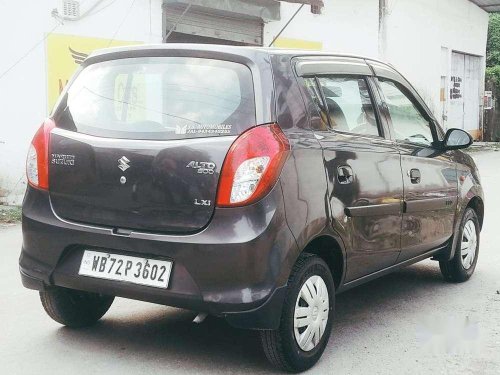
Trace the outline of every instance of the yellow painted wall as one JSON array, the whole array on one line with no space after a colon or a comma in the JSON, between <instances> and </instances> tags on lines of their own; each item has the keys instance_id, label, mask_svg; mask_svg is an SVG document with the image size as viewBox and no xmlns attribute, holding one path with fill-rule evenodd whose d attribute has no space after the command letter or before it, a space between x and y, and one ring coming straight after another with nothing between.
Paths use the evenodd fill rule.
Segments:
<instances>
[{"instance_id":1,"label":"yellow painted wall","mask_svg":"<svg viewBox=\"0 0 500 375\"><path fill-rule=\"evenodd\" d=\"M47 85L48 111L50 112L61 92L68 81L86 56L96 49L117 46L140 44L140 42L122 41L88 37L60 34L49 34L46 40L47 72Z\"/></svg>"},{"instance_id":2,"label":"yellow painted wall","mask_svg":"<svg viewBox=\"0 0 500 375\"><path fill-rule=\"evenodd\" d=\"M304 40L300 39L284 38L280 37L274 42L273 46L280 48L298 49L317 50L322 50L323 46L322 42Z\"/></svg>"}]
</instances>

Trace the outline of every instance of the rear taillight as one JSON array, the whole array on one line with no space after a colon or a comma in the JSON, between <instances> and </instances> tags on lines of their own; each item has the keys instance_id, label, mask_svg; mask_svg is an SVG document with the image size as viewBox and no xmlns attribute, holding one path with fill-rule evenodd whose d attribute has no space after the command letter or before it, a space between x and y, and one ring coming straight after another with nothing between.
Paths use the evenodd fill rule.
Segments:
<instances>
[{"instance_id":1,"label":"rear taillight","mask_svg":"<svg viewBox=\"0 0 500 375\"><path fill-rule=\"evenodd\" d=\"M230 207L246 205L253 203L265 196L275 184L290 150L290 146L288 140L276 123L252 128L238 137L229 150L222 168L217 195L217 207Z\"/></svg>"},{"instance_id":2,"label":"rear taillight","mask_svg":"<svg viewBox=\"0 0 500 375\"><path fill-rule=\"evenodd\" d=\"M27 178L30 185L36 188L48 190L49 185L48 179L49 151L49 139L51 130L56 126L51 119L47 119L37 131L31 143L28 153L26 165Z\"/></svg>"}]
</instances>

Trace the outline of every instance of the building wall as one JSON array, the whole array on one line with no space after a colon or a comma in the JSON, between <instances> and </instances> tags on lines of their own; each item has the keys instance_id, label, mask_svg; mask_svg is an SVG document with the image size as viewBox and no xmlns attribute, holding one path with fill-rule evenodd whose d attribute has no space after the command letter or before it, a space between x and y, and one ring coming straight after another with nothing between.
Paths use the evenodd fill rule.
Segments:
<instances>
[{"instance_id":1,"label":"building wall","mask_svg":"<svg viewBox=\"0 0 500 375\"><path fill-rule=\"evenodd\" d=\"M484 88L485 57L488 22L488 14L468 0L387 0L382 19L379 25L379 0L336 0L324 2L325 6L321 15L311 15L307 6L301 11L283 33L281 37L287 41L286 45L290 46L303 40L320 44L323 50L378 58L395 66L417 89L437 118L441 123L443 112L441 97L441 77L446 76L445 93L449 88L452 50L482 57L481 72L482 92ZM268 44L298 8L297 4L283 3L281 9L281 21L268 23L265 28L264 41ZM445 122L444 126L454 128L453 124ZM444 103L446 113L448 104Z\"/></svg>"},{"instance_id":2,"label":"building wall","mask_svg":"<svg viewBox=\"0 0 500 375\"><path fill-rule=\"evenodd\" d=\"M46 48L44 37L50 32L62 34L151 43L161 43L161 0L136 0L131 8L132 1L101 2L96 9L107 6L94 15L90 15L78 21L65 21L61 26L51 15L51 10L58 7L61 14L61 0L30 0L28 1L9 1L0 3L0 42L3 52L0 61L0 75L33 48L19 63L0 79L0 103L2 123L0 125L0 202L20 203L26 185L24 174L26 153L33 135L48 114L47 95L47 69ZM81 1L81 13L96 2L96 0Z\"/></svg>"},{"instance_id":3,"label":"building wall","mask_svg":"<svg viewBox=\"0 0 500 375\"><path fill-rule=\"evenodd\" d=\"M442 76L446 77L446 83L445 92L448 93L451 73L451 51L457 51L482 57L481 72L481 92L484 92L484 79L486 46L488 23L489 18L486 12L467 0L389 0L386 19L387 34L385 53L380 57L394 65L411 81L427 103L439 121L447 128L458 126L442 120L443 111L440 96ZM446 115L450 95L446 95L445 110Z\"/></svg>"},{"instance_id":4,"label":"building wall","mask_svg":"<svg viewBox=\"0 0 500 375\"><path fill-rule=\"evenodd\" d=\"M439 120L442 114L440 96L442 76L450 77L451 51L458 51L483 57L481 73L484 77L485 54L488 20L488 14L467 0L386 0L387 5L380 25L379 0L326 0L322 15L313 15L306 5L280 37L276 45L286 47L293 46L379 58L392 64L413 82ZM62 25L51 16L52 9L61 7L62 0L3 1L0 5L0 41L4 52L0 61L0 75L19 60L10 71L0 78L0 99L3 122L0 126L0 202L20 203L25 187L24 169L27 150L32 136L48 113L47 82L47 56L45 36L50 32L60 34L149 43L160 43L162 39L162 0L81 0L81 14L97 2L94 13L78 21L65 21ZM268 45L300 5L290 3L281 3L281 20L266 23L264 29L264 45Z\"/></svg>"},{"instance_id":5,"label":"building wall","mask_svg":"<svg viewBox=\"0 0 500 375\"><path fill-rule=\"evenodd\" d=\"M378 57L379 0L327 0L321 15L316 15L311 13L307 4L284 31L279 39L290 39L294 41L301 41L320 42L324 51L331 51L340 53L361 54L370 57ZM264 45L269 45L275 36L298 8L299 4L281 3L281 20L267 23L264 29Z\"/></svg>"}]
</instances>

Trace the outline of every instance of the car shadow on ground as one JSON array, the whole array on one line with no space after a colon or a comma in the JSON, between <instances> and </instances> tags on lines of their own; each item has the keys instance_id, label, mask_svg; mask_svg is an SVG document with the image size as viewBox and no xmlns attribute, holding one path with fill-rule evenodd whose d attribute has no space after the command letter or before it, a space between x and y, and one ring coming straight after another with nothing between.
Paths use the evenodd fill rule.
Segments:
<instances>
[{"instance_id":1,"label":"car shadow on ground","mask_svg":"<svg viewBox=\"0 0 500 375\"><path fill-rule=\"evenodd\" d=\"M93 348L111 358L127 358L131 356L138 361L153 361L170 367L174 362L178 368L188 372L196 372L208 368L231 372L238 370L255 373L267 373L271 370L260 347L260 340L258 332L232 328L222 319L210 317L200 325L192 323L195 313L183 310L148 304L133 314L113 313L113 308L108 316L92 328L76 329L62 328L54 332L58 343L72 347L76 350L86 350ZM408 309L416 309L425 301L429 294L444 293L453 286L443 281L437 263L428 262L412 266L341 294L337 298L336 320L328 351L335 351L336 342L341 342L343 347L358 338L352 332L353 328L359 328L359 323L368 314L379 323L389 325L393 319L402 319L401 315L392 313L401 305ZM371 329L368 324L362 329Z\"/></svg>"}]
</instances>

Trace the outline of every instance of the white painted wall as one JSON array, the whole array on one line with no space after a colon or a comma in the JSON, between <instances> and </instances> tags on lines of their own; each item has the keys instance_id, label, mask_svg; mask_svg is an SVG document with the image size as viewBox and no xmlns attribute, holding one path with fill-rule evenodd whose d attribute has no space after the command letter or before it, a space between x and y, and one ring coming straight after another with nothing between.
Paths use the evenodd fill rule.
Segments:
<instances>
[{"instance_id":1,"label":"white painted wall","mask_svg":"<svg viewBox=\"0 0 500 375\"><path fill-rule=\"evenodd\" d=\"M379 0L325 0L325 6L321 15L315 15L310 12L310 8L306 5L284 31L281 37L313 41L319 41L323 43L323 50L341 53L360 54L369 57L378 57L378 24ZM265 25L264 32L264 45L267 46L299 7L301 5L289 3L281 3L281 20L276 22L270 22Z\"/></svg>"},{"instance_id":2,"label":"white painted wall","mask_svg":"<svg viewBox=\"0 0 500 375\"><path fill-rule=\"evenodd\" d=\"M61 26L51 15L52 9L57 8L62 13L60 0L26 0L22 1L0 1L0 43L2 50L0 61L0 75L26 54L28 55L0 79L0 105L2 122L0 124L0 203L3 190L11 193L7 199L9 203L20 203L26 185L24 176L25 158L32 136L47 115L46 62L44 36L52 30L55 33L103 38L119 40L142 41L148 43L161 43L162 37L161 0L122 0L118 1L104 0L96 9L105 8L100 12L77 21L65 21ZM97 0L81 0L81 14Z\"/></svg>"},{"instance_id":3,"label":"white painted wall","mask_svg":"<svg viewBox=\"0 0 500 375\"><path fill-rule=\"evenodd\" d=\"M467 0L388 0L385 29L386 40L379 40L379 0L326 0L322 15L312 15L307 5L281 36L288 38L323 42L323 50L379 58L393 64L413 83L439 119L441 118L441 105L439 100L441 75L449 75L451 50L459 51L485 57L488 18L488 14ZM0 61L0 75L22 57L26 55L13 69L0 79L0 105L2 122L0 126L0 202L3 190L13 192L8 198L9 202L20 203L25 186L24 169L26 152L33 134L47 114L46 63L44 36L52 30L56 33L103 38L137 41L160 44L162 37L161 0L102 0L97 9L104 7L100 12L76 22L67 21L61 26L51 15L51 9L61 7L61 0L0 1L0 42L3 52ZM266 46L300 5L282 2L281 21L267 23L264 30L264 40ZM81 0L81 13L98 0Z\"/></svg>"},{"instance_id":4,"label":"white painted wall","mask_svg":"<svg viewBox=\"0 0 500 375\"><path fill-rule=\"evenodd\" d=\"M394 65L416 88L434 113L437 119L441 122L442 112L440 97L441 75L446 75L447 88L450 80L451 60L452 50L483 57L481 72L482 91L484 91L484 80L485 60L488 23L488 14L468 0L389 0L387 13L387 35L385 55L380 57ZM452 123L444 123L445 126L454 127ZM442 47L447 49L442 57Z\"/></svg>"},{"instance_id":5,"label":"white painted wall","mask_svg":"<svg viewBox=\"0 0 500 375\"><path fill-rule=\"evenodd\" d=\"M483 92L484 84L485 55L488 23L488 14L468 0L387 0L384 32L379 40L379 0L326 0L322 15L312 15L306 5L283 33L282 37L322 42L324 50L378 58L395 66L416 88L439 120L443 117L440 99L441 75L446 75L448 84L450 75L451 55L453 50L484 57L482 61ZM265 28L265 42L268 44L300 5L282 3L282 21L268 23ZM443 58L441 50L443 46L448 50ZM443 124L452 128L454 124Z\"/></svg>"}]
</instances>

